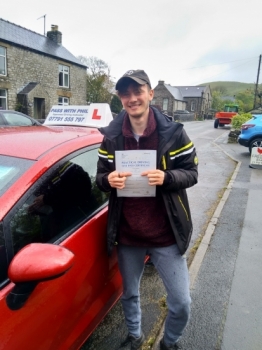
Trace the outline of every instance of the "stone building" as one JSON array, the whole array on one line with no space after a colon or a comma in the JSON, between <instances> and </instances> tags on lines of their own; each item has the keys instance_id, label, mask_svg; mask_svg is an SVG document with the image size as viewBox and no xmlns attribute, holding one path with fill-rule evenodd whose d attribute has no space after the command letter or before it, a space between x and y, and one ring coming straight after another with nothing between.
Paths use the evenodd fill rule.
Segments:
<instances>
[{"instance_id":1,"label":"stone building","mask_svg":"<svg viewBox=\"0 0 262 350\"><path fill-rule=\"evenodd\" d=\"M86 67L62 45L62 33L58 30L58 26L52 25L51 30L47 32L47 36L44 36L4 20L0 18L0 108L4 109L17 110L37 119L44 119L53 105L86 105Z\"/></svg>"},{"instance_id":2,"label":"stone building","mask_svg":"<svg viewBox=\"0 0 262 350\"><path fill-rule=\"evenodd\" d=\"M194 113L198 116L202 116L203 117L207 115L212 103L212 97L211 92L209 86L172 86L169 84L165 84L164 81L159 81L157 85L154 90L154 98L151 104L159 106L164 112L173 117L176 110L187 110L190 112Z\"/></svg>"}]
</instances>

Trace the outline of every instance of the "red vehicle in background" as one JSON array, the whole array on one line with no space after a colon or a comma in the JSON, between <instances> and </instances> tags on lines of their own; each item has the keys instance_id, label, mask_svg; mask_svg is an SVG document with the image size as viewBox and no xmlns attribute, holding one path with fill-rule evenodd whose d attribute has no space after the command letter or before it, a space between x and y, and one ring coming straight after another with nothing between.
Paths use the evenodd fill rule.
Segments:
<instances>
[{"instance_id":1,"label":"red vehicle in background","mask_svg":"<svg viewBox=\"0 0 262 350\"><path fill-rule=\"evenodd\" d=\"M238 114L239 107L238 105L226 104L225 103L224 110L216 113L215 115L214 128L222 127L226 125L231 124L232 120L233 117Z\"/></svg>"}]
</instances>

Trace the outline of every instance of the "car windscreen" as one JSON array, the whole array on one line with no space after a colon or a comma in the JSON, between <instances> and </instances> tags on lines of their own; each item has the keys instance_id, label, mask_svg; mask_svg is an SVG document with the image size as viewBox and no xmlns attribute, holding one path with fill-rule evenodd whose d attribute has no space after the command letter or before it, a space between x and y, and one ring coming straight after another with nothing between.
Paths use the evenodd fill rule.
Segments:
<instances>
[{"instance_id":1,"label":"car windscreen","mask_svg":"<svg viewBox=\"0 0 262 350\"><path fill-rule=\"evenodd\" d=\"M4 112L2 113L7 122L8 125L15 126L29 126L33 125L33 123L30 118L27 117L17 113L11 112L7 111L9 112Z\"/></svg>"},{"instance_id":2,"label":"car windscreen","mask_svg":"<svg viewBox=\"0 0 262 350\"><path fill-rule=\"evenodd\" d=\"M24 159L6 156L0 155L0 196L2 196L5 192L34 162L31 160Z\"/></svg>"}]
</instances>

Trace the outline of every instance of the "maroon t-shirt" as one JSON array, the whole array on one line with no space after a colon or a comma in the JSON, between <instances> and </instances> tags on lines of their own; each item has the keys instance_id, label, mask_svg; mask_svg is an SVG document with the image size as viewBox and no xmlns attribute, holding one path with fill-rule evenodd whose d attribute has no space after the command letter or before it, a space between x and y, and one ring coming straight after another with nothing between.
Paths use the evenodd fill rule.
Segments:
<instances>
[{"instance_id":1,"label":"maroon t-shirt","mask_svg":"<svg viewBox=\"0 0 262 350\"><path fill-rule=\"evenodd\" d=\"M119 243L132 246L155 247L168 246L174 244L176 241L171 229L168 217L161 194L157 185L156 197L125 197L123 201L123 205L118 239ZM134 137L128 115L126 113L122 128L122 132L125 139L125 150L133 150L140 149L157 150L158 146L158 133L156 127L156 123L153 112L150 108L148 123L147 127L138 142Z\"/></svg>"}]
</instances>

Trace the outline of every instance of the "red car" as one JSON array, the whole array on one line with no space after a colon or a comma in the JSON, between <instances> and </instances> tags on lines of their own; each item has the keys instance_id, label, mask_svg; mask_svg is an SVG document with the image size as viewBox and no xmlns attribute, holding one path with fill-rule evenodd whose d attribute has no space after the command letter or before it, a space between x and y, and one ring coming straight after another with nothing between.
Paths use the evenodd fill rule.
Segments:
<instances>
[{"instance_id":1,"label":"red car","mask_svg":"<svg viewBox=\"0 0 262 350\"><path fill-rule=\"evenodd\" d=\"M97 152L103 137L95 127L40 125L42 126L0 128L0 312L1 316L0 327L0 349L11 350L21 349L34 350L68 350L79 349L84 342L119 298L122 292L122 284L115 251L109 258L106 251L106 230L108 197L97 188L95 181L97 158ZM97 106L88 115L99 124L103 116ZM54 123L54 118L62 118L60 112L60 116L50 117L50 124ZM81 117L76 124L80 124L85 117ZM71 112L69 119L75 118Z\"/></svg>"}]
</instances>

